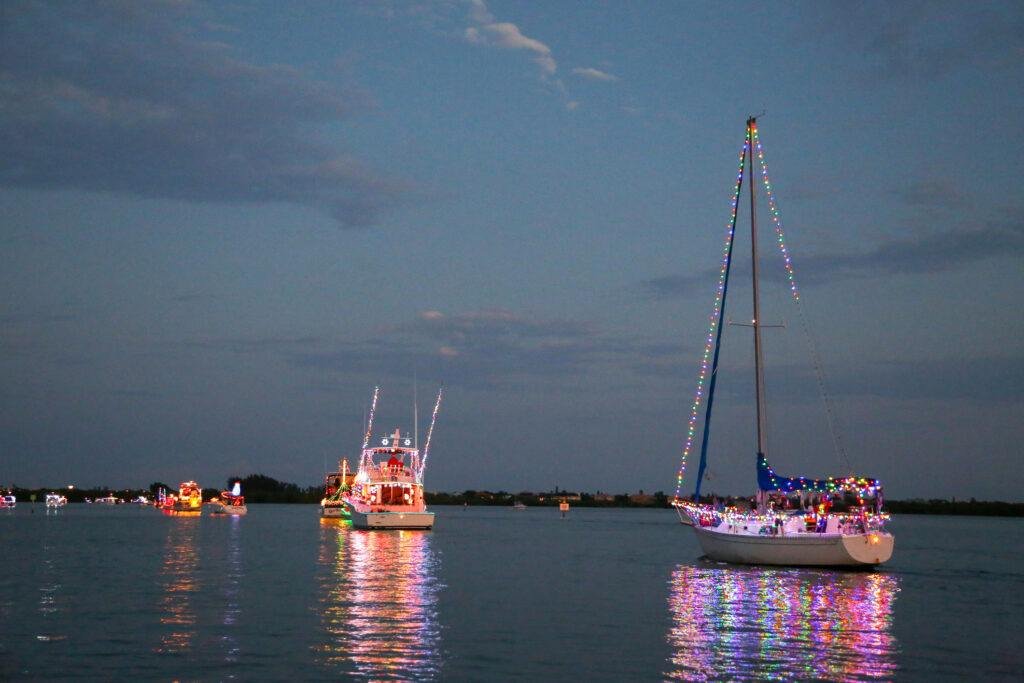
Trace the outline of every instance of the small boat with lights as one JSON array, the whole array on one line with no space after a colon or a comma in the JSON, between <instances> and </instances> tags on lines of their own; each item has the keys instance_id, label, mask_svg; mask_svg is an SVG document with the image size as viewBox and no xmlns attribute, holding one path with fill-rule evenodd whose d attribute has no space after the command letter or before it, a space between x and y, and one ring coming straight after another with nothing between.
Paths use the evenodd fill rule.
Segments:
<instances>
[{"instance_id":1,"label":"small boat with lights","mask_svg":"<svg viewBox=\"0 0 1024 683\"><path fill-rule=\"evenodd\" d=\"M170 495L165 498L164 508L177 512L201 512L202 504L202 491L200 486L194 481L187 481L180 484L177 496Z\"/></svg>"},{"instance_id":2,"label":"small boat with lights","mask_svg":"<svg viewBox=\"0 0 1024 683\"><path fill-rule=\"evenodd\" d=\"M424 494L423 479L435 422L443 395L439 391L422 457L414 436L403 435L398 428L389 436L382 437L377 445L369 446L373 425L373 418L379 393L379 387L374 393L368 426L365 436L358 469L347 492L342 493L341 497L354 527L361 529L431 529L434 524L434 513L427 511ZM323 506L323 511L331 506Z\"/></svg>"},{"instance_id":3,"label":"small boat with lights","mask_svg":"<svg viewBox=\"0 0 1024 683\"><path fill-rule=\"evenodd\" d=\"M65 507L68 503L66 496L53 492L45 494L45 507L48 509L57 509Z\"/></svg>"},{"instance_id":4,"label":"small boat with lights","mask_svg":"<svg viewBox=\"0 0 1024 683\"><path fill-rule=\"evenodd\" d=\"M0 496L0 509L16 509L17 500L15 494L9 493L4 495Z\"/></svg>"},{"instance_id":5,"label":"small boat with lights","mask_svg":"<svg viewBox=\"0 0 1024 683\"><path fill-rule=\"evenodd\" d=\"M881 483L875 478L854 476L821 479L782 476L774 471L767 458L767 419L764 390L764 361L761 334L766 325L761 322L758 274L756 184L753 158L758 158L772 224L783 259L790 295L802 314L792 261L783 237L782 226L757 129L755 117L747 120L746 138L740 160L714 306L704 348L673 505L682 523L692 526L705 555L711 560L743 564L801 566L876 566L891 559L895 538L883 527L889 516L882 511L883 494ZM747 326L753 330L757 446L756 465L758 490L750 507L700 503L700 490L706 469L711 420L739 201L744 180L750 185L750 208L753 296L753 317ZM706 394L706 403L699 466L692 500L680 497L687 456L694 450L697 421ZM837 454L846 459L832 420L832 409L826 392L824 379L806 323L804 327L815 359L815 370L825 406L825 412Z\"/></svg>"},{"instance_id":6,"label":"small boat with lights","mask_svg":"<svg viewBox=\"0 0 1024 683\"><path fill-rule=\"evenodd\" d=\"M243 515L247 514L247 508L244 497L241 493L241 482L235 482L231 491L223 491L218 498L211 499L208 504L210 513L217 515L223 514L232 515Z\"/></svg>"},{"instance_id":7,"label":"small boat with lights","mask_svg":"<svg viewBox=\"0 0 1024 683\"><path fill-rule=\"evenodd\" d=\"M349 468L347 460L343 458L339 462L337 471L326 473L324 487L324 495L321 501L320 508L321 516L327 518L350 518L349 507L344 498L350 491L356 473Z\"/></svg>"}]
</instances>

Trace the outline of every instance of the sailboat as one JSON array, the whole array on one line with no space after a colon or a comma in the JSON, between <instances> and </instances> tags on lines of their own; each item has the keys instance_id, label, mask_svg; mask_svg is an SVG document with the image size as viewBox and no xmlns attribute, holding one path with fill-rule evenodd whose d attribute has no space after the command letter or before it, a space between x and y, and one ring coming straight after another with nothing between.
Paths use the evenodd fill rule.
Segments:
<instances>
[{"instance_id":1,"label":"sailboat","mask_svg":"<svg viewBox=\"0 0 1024 683\"><path fill-rule=\"evenodd\" d=\"M773 225L784 260L792 299L800 303L792 262L783 238L779 215L758 134L756 116L747 119L746 134L733 196L731 217L719 275L718 288L701 364L673 503L681 522L692 527L704 553L710 560L743 564L803 566L876 566L891 559L895 538L884 528L888 515L882 511L883 489L878 479L851 475L821 479L781 476L767 461L767 420L764 386L764 366L758 271L755 154L759 160ZM756 467L758 490L750 509L700 503L700 486L704 475L725 308L739 201L746 169L749 176L753 295L753 319L748 326L753 329L757 439ZM706 404L700 463L693 500L684 499L680 494L688 455L694 447L698 414L706 393Z\"/></svg>"}]
</instances>

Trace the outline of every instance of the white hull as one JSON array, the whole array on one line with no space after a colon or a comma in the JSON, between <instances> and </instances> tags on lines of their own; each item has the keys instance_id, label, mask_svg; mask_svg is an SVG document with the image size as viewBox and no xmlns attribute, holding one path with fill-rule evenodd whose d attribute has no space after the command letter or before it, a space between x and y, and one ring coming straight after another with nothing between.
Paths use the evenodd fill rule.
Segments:
<instances>
[{"instance_id":1,"label":"white hull","mask_svg":"<svg viewBox=\"0 0 1024 683\"><path fill-rule=\"evenodd\" d=\"M321 516L327 518L341 518L350 516L347 510L344 506L320 506L320 512Z\"/></svg>"},{"instance_id":2,"label":"white hull","mask_svg":"<svg viewBox=\"0 0 1024 683\"><path fill-rule=\"evenodd\" d=\"M740 564L796 566L871 566L886 562L893 555L894 537L885 532L872 532L848 535L811 533L775 536L758 536L725 532L695 525L694 530L704 553L711 560Z\"/></svg>"},{"instance_id":3,"label":"white hull","mask_svg":"<svg viewBox=\"0 0 1024 683\"><path fill-rule=\"evenodd\" d=\"M247 514L247 506L227 506L219 504L210 505L210 513L217 515L233 515L238 516Z\"/></svg>"},{"instance_id":4,"label":"white hull","mask_svg":"<svg viewBox=\"0 0 1024 683\"><path fill-rule=\"evenodd\" d=\"M351 516L353 527L360 529L432 529L434 522L434 512L360 512L352 509Z\"/></svg>"}]
</instances>

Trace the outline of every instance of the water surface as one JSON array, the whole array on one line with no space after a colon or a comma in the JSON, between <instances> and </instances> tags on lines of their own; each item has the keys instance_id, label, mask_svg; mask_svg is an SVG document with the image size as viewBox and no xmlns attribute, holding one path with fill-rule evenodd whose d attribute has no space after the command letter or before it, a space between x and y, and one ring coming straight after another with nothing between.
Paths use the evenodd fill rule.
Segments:
<instances>
[{"instance_id":1,"label":"water surface","mask_svg":"<svg viewBox=\"0 0 1024 683\"><path fill-rule=\"evenodd\" d=\"M565 520L552 508L440 508L434 532L365 532L318 516L314 506L252 505L248 517L171 516L147 508L73 505L55 514L24 504L0 515L5 567L0 577L0 678L185 679L546 680L935 680L1024 678L1024 562L1024 521L1012 519L901 516L891 525L898 538L894 558L883 570L864 572L730 567L702 561L696 540L667 510L573 509Z\"/></svg>"}]
</instances>

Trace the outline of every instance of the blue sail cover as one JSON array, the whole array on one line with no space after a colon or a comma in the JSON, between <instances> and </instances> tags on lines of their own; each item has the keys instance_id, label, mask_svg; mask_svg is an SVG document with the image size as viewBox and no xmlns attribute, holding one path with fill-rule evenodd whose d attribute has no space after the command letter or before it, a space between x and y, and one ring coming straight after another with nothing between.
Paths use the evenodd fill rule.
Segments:
<instances>
[{"instance_id":1,"label":"blue sail cover","mask_svg":"<svg viewBox=\"0 0 1024 683\"><path fill-rule=\"evenodd\" d=\"M809 491L821 493L829 493L843 491L855 491L872 494L881 489L881 484L877 479L853 476L840 478L810 479L803 477L786 477L776 474L763 454L758 454L757 471L758 488L763 491Z\"/></svg>"}]
</instances>

